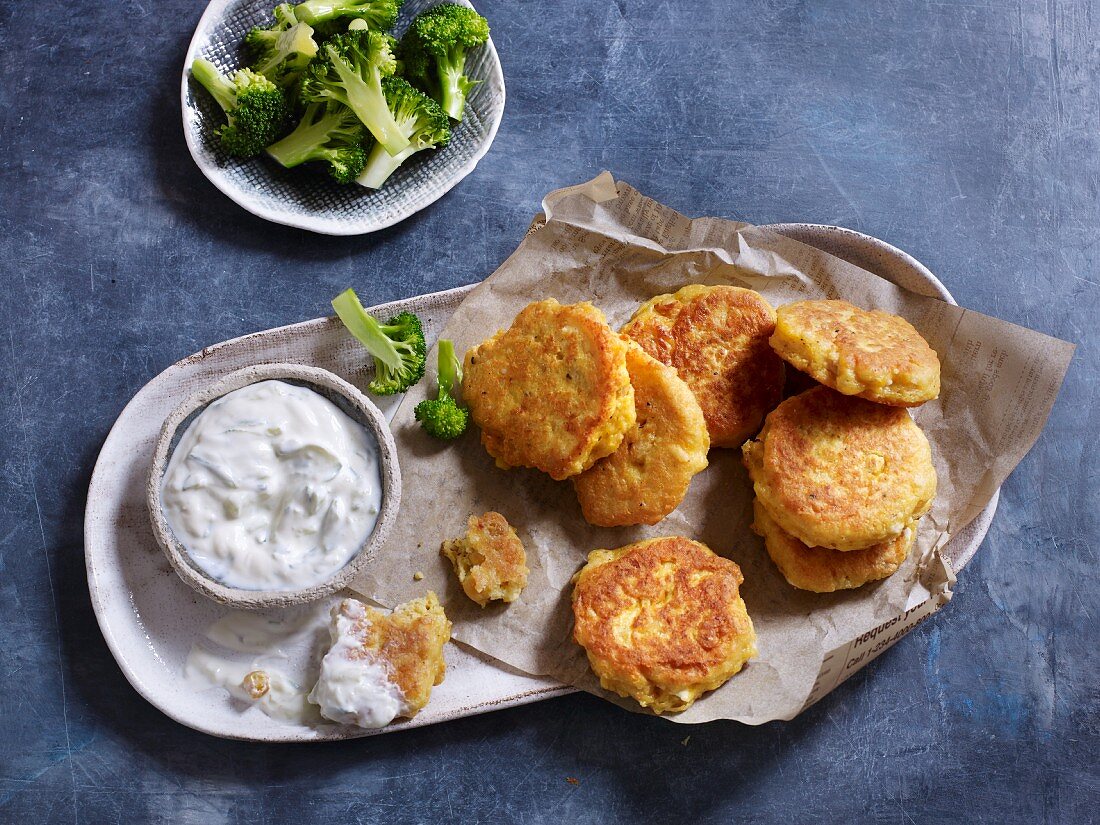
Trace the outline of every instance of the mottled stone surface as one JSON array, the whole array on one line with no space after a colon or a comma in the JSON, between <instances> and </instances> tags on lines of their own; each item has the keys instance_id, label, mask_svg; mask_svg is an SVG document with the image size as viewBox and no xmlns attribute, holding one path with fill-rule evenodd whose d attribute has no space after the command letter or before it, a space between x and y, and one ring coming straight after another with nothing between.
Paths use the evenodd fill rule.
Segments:
<instances>
[{"instance_id":1,"label":"mottled stone surface","mask_svg":"<svg viewBox=\"0 0 1100 825\"><path fill-rule=\"evenodd\" d=\"M1091 2L866 2L564 0L558 4L483 2L502 58L510 97L496 145L471 178L423 213L378 235L334 240L270 225L241 211L202 178L184 150L178 103L180 60L202 4L177 1L70 4L46 0L0 7L0 270L3 274L0 414L0 822L442 822L461 819L528 822L1086 822L1097 817L1100 702L1097 674L1098 431L1096 320L1100 315L1100 21ZM515 247L543 193L606 169L682 211L763 222L789 220L843 224L884 238L926 261L963 304L1082 344L1046 433L1003 490L999 515L951 605L799 719L753 729L722 723L691 729L627 713L589 696L574 696L422 730L333 746L261 746L222 741L181 728L142 700L122 677L97 629L85 585L81 524L87 483L100 443L127 399L162 368L208 343L325 313L329 298L349 283L374 302L481 280Z\"/></svg>"}]
</instances>

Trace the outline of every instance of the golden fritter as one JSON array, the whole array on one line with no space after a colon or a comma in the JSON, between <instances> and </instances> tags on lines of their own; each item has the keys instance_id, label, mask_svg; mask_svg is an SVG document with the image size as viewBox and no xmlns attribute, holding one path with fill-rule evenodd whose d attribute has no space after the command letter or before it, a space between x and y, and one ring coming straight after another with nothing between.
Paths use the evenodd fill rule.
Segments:
<instances>
[{"instance_id":1,"label":"golden fritter","mask_svg":"<svg viewBox=\"0 0 1100 825\"><path fill-rule=\"evenodd\" d=\"M860 549L896 538L931 506L937 481L928 440L905 409L879 405L820 386L786 400L769 414L757 439L743 445L743 459L753 481L755 493L775 523L807 545L848 551Z\"/></svg>"},{"instance_id":2,"label":"golden fritter","mask_svg":"<svg viewBox=\"0 0 1100 825\"><path fill-rule=\"evenodd\" d=\"M463 394L474 422L482 429L482 444L502 469L518 466L538 468L559 481L579 473L616 450L635 420L633 392L626 366L627 342L607 326L604 314L587 302L564 306L552 299L529 304L517 315L511 327L466 352Z\"/></svg>"},{"instance_id":3,"label":"golden fritter","mask_svg":"<svg viewBox=\"0 0 1100 825\"><path fill-rule=\"evenodd\" d=\"M690 285L673 294L657 296L641 306L622 330L656 359L674 368L696 395L706 419L712 447L738 447L758 429L764 416L782 397L784 365L767 343L775 327L775 311L763 296L754 291L727 285L710 286Z\"/></svg>"},{"instance_id":4,"label":"golden fritter","mask_svg":"<svg viewBox=\"0 0 1100 825\"><path fill-rule=\"evenodd\" d=\"M935 352L911 324L901 317L879 310L865 310L841 300L806 300L782 306L777 311L777 322L770 344L784 360L821 383L847 395L855 395L880 404L909 407L917 406L938 396L940 387L940 363Z\"/></svg>"},{"instance_id":5,"label":"golden fritter","mask_svg":"<svg viewBox=\"0 0 1100 825\"><path fill-rule=\"evenodd\" d=\"M512 527L501 514L491 511L479 516L469 516L465 537L444 541L439 552L451 561L462 588L469 598L484 608L490 600L500 600L507 603L514 601L526 585L529 571L526 565L526 554L521 541Z\"/></svg>"},{"instance_id":6,"label":"golden fritter","mask_svg":"<svg viewBox=\"0 0 1100 825\"><path fill-rule=\"evenodd\" d=\"M429 592L423 597L400 605L390 613L375 609L355 599L346 598L333 608L331 625L332 645L323 660L318 681L309 696L309 702L319 705L322 715L334 721L366 727L381 727L397 716L412 717L428 703L433 686L443 682L446 668L442 649L450 637L451 624L434 593Z\"/></svg>"},{"instance_id":7,"label":"golden fritter","mask_svg":"<svg viewBox=\"0 0 1100 825\"><path fill-rule=\"evenodd\" d=\"M665 537L646 540L614 550L595 550L573 580L574 640L585 649L592 669L605 689L632 698L657 713L686 710L703 692L716 689L741 669L746 661L756 655L755 632L738 588L744 579L737 564L714 554L705 545L682 537Z\"/></svg>"},{"instance_id":8,"label":"golden fritter","mask_svg":"<svg viewBox=\"0 0 1100 825\"><path fill-rule=\"evenodd\" d=\"M898 537L860 550L842 551L829 548L808 546L780 528L757 499L755 499L753 530L764 539L767 552L785 579L795 588L820 593L856 588L868 582L883 579L895 573L907 556L913 544L915 529L911 527L904 530Z\"/></svg>"},{"instance_id":9,"label":"golden fritter","mask_svg":"<svg viewBox=\"0 0 1100 825\"><path fill-rule=\"evenodd\" d=\"M631 343L627 358L627 367L634 390L636 422L616 451L572 479L584 516L589 523L599 526L619 526L657 523L680 504L694 475L706 467L709 438L703 413L694 395L676 372Z\"/></svg>"},{"instance_id":10,"label":"golden fritter","mask_svg":"<svg viewBox=\"0 0 1100 825\"><path fill-rule=\"evenodd\" d=\"M387 664L393 681L401 691L405 705L402 715L412 717L429 702L432 687L443 682L446 668L443 653L444 646L450 638L451 624L435 593L430 591L425 596L399 605L389 614L366 607L369 624L362 647L365 653L375 655Z\"/></svg>"}]
</instances>

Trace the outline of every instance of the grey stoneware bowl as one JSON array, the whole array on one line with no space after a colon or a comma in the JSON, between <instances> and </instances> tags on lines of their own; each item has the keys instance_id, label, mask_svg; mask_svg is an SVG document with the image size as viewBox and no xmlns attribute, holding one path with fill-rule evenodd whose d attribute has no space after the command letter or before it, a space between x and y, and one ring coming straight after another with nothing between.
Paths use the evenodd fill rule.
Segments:
<instances>
[{"instance_id":1,"label":"grey stoneware bowl","mask_svg":"<svg viewBox=\"0 0 1100 825\"><path fill-rule=\"evenodd\" d=\"M181 98L184 133L188 148L199 169L220 191L248 211L269 221L330 235L360 235L391 226L433 203L471 173L494 141L505 107L505 86L500 62L492 40L467 54L466 75L480 81L469 93L462 122L453 125L449 146L415 154L401 166L379 191L354 184L338 185L322 171L302 168L287 170L263 156L244 161L229 158L211 137L212 129L225 121L219 106L190 77L190 66L197 57L207 58L224 72L244 66L239 45L251 27L270 25L276 0L212 0L200 19L184 60L181 84ZM443 0L404 0L393 34L401 35L415 16ZM471 6L469 0L447 0Z\"/></svg>"},{"instance_id":2,"label":"grey stoneware bowl","mask_svg":"<svg viewBox=\"0 0 1100 825\"><path fill-rule=\"evenodd\" d=\"M302 365L277 363L252 366L229 373L213 385L190 396L171 413L162 426L155 448L146 490L147 503L156 540L180 578L197 591L216 602L244 609L260 609L306 603L323 598L347 586L370 561L385 541L398 513L402 485L396 446L386 420L375 404L351 384L326 370ZM265 380L279 380L309 388L325 397L367 429L377 443L382 487L380 512L373 532L346 565L321 584L296 590L247 590L227 586L212 578L194 564L166 521L161 498L161 485L170 457L190 423L210 404L230 392Z\"/></svg>"}]
</instances>

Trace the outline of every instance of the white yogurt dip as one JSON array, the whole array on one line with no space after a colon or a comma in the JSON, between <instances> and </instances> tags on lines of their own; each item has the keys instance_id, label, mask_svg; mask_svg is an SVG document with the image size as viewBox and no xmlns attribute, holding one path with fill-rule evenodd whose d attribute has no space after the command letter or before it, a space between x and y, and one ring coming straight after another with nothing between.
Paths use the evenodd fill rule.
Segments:
<instances>
[{"instance_id":1,"label":"white yogurt dip","mask_svg":"<svg viewBox=\"0 0 1100 825\"><path fill-rule=\"evenodd\" d=\"M162 481L161 496L166 521L192 561L209 576L228 586L250 590L293 590L319 584L343 567L372 533L381 507L381 481L377 443L369 432L329 400L310 389L270 379L238 389L213 402L192 421L173 452Z\"/></svg>"},{"instance_id":2,"label":"white yogurt dip","mask_svg":"<svg viewBox=\"0 0 1100 825\"><path fill-rule=\"evenodd\" d=\"M186 660L184 674L187 683L197 690L219 687L226 689L232 697L248 706L256 706L272 718L303 725L323 721L318 718L316 709L307 702L305 690L272 662L260 659L248 664L240 663L198 646L193 646Z\"/></svg>"},{"instance_id":3,"label":"white yogurt dip","mask_svg":"<svg viewBox=\"0 0 1100 825\"><path fill-rule=\"evenodd\" d=\"M307 700L317 705L323 717L336 722L368 728L382 728L397 716L407 714L408 708L400 688L391 681L386 663L370 656L363 649L365 629L362 620L367 616L363 604L353 599L347 599L333 608L330 628L332 645L322 661L318 680Z\"/></svg>"}]
</instances>

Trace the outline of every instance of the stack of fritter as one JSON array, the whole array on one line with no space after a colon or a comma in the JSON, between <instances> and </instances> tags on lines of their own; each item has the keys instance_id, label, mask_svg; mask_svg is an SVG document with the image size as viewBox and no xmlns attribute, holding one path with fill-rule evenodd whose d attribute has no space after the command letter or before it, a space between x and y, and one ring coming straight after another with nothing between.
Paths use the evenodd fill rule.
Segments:
<instances>
[{"instance_id":1,"label":"stack of fritter","mask_svg":"<svg viewBox=\"0 0 1100 825\"><path fill-rule=\"evenodd\" d=\"M893 574L909 553L918 519L930 509L937 482L928 441L905 408L937 397L939 390L939 361L933 349L905 319L884 312L863 310L840 300L800 301L780 308L771 347L789 363L823 384L786 400L769 414L757 439L744 444L743 455L756 491L754 530L764 538L767 551L786 579L795 587L822 593L855 587Z\"/></svg>"}]
</instances>

